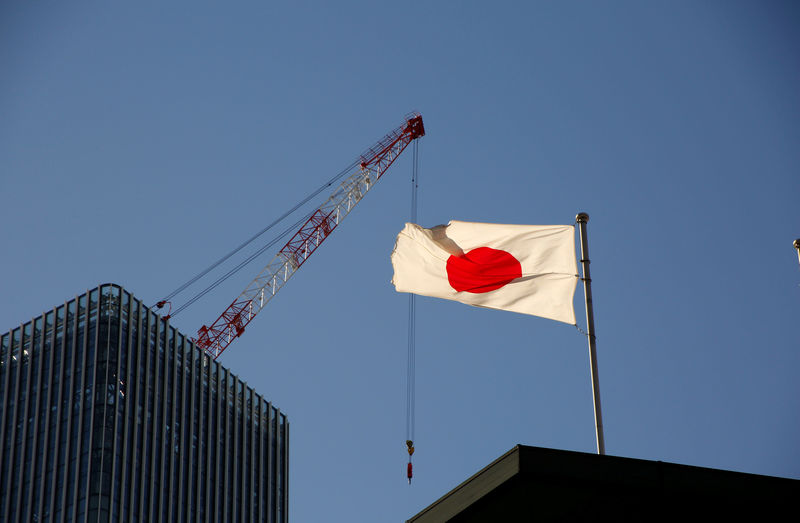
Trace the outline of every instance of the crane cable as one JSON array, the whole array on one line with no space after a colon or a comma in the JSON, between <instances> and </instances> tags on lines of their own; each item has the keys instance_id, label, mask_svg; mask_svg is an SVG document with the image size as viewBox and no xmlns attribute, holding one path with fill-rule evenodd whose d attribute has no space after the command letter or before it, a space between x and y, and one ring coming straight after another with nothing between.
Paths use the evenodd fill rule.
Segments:
<instances>
[{"instance_id":1,"label":"crane cable","mask_svg":"<svg viewBox=\"0 0 800 523\"><path fill-rule=\"evenodd\" d=\"M300 208L351 171L360 163L360 159L354 161L325 183L319 187L268 225L202 271L181 285L156 303L155 307L160 308L169 303L171 312L171 300L176 296L254 241ZM183 305L177 309L175 313L168 313L168 317L176 315L190 305L249 263L284 236L290 232L291 227L258 251L255 255L249 257L242 263L189 300ZM298 226L308 219L312 213L308 213L303 219L292 225L292 227Z\"/></svg>"},{"instance_id":2,"label":"crane cable","mask_svg":"<svg viewBox=\"0 0 800 523\"><path fill-rule=\"evenodd\" d=\"M406 414L406 444L408 455L407 475L409 486L413 477L412 458L414 452L415 412L415 351L416 329L415 323L416 313L416 295L409 292L408 313L407 381ZM418 190L419 182L419 140L415 140L413 144L413 162L411 182L412 186L411 201L411 223L417 223Z\"/></svg>"},{"instance_id":3,"label":"crane cable","mask_svg":"<svg viewBox=\"0 0 800 523\"><path fill-rule=\"evenodd\" d=\"M304 216L288 227L279 235L259 249L215 281L210 285L195 295L182 305L176 309L172 316L176 315L183 311L216 287L246 266L268 249L280 241L308 220L315 211L312 211Z\"/></svg>"}]
</instances>

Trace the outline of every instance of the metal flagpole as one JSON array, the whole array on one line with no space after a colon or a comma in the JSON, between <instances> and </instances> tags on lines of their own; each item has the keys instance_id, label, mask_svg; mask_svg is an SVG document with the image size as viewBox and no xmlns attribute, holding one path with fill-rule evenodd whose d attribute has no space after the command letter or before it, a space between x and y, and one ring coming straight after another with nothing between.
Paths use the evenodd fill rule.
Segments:
<instances>
[{"instance_id":1,"label":"metal flagpole","mask_svg":"<svg viewBox=\"0 0 800 523\"><path fill-rule=\"evenodd\" d=\"M585 300L591 372L597 445L597 452L601 455L605 455L605 448L602 419L598 373L593 309L588 247L586 225L589 219L589 214L581 212L575 217L579 227L581 246L581 261L583 276Z\"/></svg>"}]
</instances>

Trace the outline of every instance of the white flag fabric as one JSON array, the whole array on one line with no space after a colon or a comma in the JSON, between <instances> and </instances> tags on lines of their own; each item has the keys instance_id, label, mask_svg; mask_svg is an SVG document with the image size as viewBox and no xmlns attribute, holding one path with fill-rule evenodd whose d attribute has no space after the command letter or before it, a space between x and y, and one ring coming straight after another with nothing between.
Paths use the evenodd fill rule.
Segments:
<instances>
[{"instance_id":1,"label":"white flag fabric","mask_svg":"<svg viewBox=\"0 0 800 523\"><path fill-rule=\"evenodd\" d=\"M397 291L453 300L471 305L534 315L575 325L573 298L578 278L574 240L574 227L570 225L512 225L462 222L453 220L446 224L427 229L408 222L398 236L391 257L394 273L392 281Z\"/></svg>"}]
</instances>

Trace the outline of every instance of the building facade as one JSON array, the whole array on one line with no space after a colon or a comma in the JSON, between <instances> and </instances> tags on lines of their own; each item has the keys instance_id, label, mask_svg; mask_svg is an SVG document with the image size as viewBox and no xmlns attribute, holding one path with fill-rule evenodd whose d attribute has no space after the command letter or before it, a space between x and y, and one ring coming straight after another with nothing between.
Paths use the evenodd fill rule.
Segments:
<instances>
[{"instance_id":1,"label":"building facade","mask_svg":"<svg viewBox=\"0 0 800 523\"><path fill-rule=\"evenodd\" d=\"M120 286L106 283L0 336L0 522L185 522L259 521L280 523L288 521L288 423L285 415L217 362L195 347L192 342Z\"/></svg>"}]
</instances>

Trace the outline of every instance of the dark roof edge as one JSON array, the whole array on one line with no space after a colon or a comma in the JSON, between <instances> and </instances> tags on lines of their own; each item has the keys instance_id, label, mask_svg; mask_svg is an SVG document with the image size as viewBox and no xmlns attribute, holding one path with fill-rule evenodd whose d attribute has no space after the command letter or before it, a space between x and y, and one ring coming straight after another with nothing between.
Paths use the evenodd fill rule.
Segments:
<instances>
[{"instance_id":1,"label":"dark roof edge","mask_svg":"<svg viewBox=\"0 0 800 523\"><path fill-rule=\"evenodd\" d=\"M422 523L447 521L517 475L559 481L568 480L585 484L608 484L638 488L647 485L655 489L678 489L683 492L734 495L745 493L754 499L771 498L797 493L800 488L800 480L668 462L530 446L518 444L406 521L406 523Z\"/></svg>"},{"instance_id":2,"label":"dark roof edge","mask_svg":"<svg viewBox=\"0 0 800 523\"><path fill-rule=\"evenodd\" d=\"M471 502L475 502L518 473L520 469L520 445L518 444L464 481L446 493L416 515L406 521L410 523L423 517L426 513L439 507L445 503L450 502L473 483L480 479L482 483L480 491L472 495L466 494L471 498ZM495 473L488 480L484 477L490 470ZM463 502L458 502L459 507Z\"/></svg>"}]
</instances>

